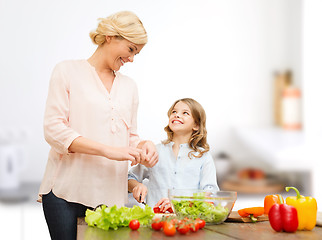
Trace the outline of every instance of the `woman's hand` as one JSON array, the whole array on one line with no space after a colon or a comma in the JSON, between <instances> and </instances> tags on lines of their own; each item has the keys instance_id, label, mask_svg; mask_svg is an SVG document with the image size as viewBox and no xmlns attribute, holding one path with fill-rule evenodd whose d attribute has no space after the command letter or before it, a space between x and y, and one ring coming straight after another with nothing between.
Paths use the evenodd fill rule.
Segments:
<instances>
[{"instance_id":1,"label":"woman's hand","mask_svg":"<svg viewBox=\"0 0 322 240\"><path fill-rule=\"evenodd\" d=\"M106 152L105 156L108 158L115 160L121 161L125 161L129 160L132 162L131 165L132 166L137 164L141 162L141 157L143 153L143 150L137 148L129 147L109 147Z\"/></svg>"},{"instance_id":2,"label":"woman's hand","mask_svg":"<svg viewBox=\"0 0 322 240\"><path fill-rule=\"evenodd\" d=\"M163 198L161 199L160 199L156 205L153 207L160 207L160 212L164 213L165 212L169 209L171 208L171 204L169 199L167 198Z\"/></svg>"},{"instance_id":3,"label":"woman's hand","mask_svg":"<svg viewBox=\"0 0 322 240\"><path fill-rule=\"evenodd\" d=\"M133 188L132 193L133 191L133 197L140 203L144 202L144 200L147 194L147 188L144 184L140 183L139 183Z\"/></svg>"},{"instance_id":4,"label":"woman's hand","mask_svg":"<svg viewBox=\"0 0 322 240\"><path fill-rule=\"evenodd\" d=\"M141 164L149 168L153 167L158 161L158 153L156 148L153 142L151 141L142 141L138 146L138 148L142 149L141 158Z\"/></svg>"},{"instance_id":5,"label":"woman's hand","mask_svg":"<svg viewBox=\"0 0 322 240\"><path fill-rule=\"evenodd\" d=\"M137 164L141 162L141 155L143 154L143 150L139 149L140 148L126 147L116 147L108 146L98 142L94 141L91 140L81 136L74 140L68 148L69 152L77 153L81 153L93 155L102 156L113 160L122 161L128 161L128 160L132 162L131 164L132 166Z\"/></svg>"}]
</instances>

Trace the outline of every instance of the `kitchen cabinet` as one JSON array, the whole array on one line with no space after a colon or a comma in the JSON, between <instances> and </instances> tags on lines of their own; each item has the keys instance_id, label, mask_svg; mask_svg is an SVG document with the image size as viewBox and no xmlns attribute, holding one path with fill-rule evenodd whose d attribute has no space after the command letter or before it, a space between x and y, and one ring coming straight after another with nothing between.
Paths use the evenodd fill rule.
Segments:
<instances>
[{"instance_id":1,"label":"kitchen cabinet","mask_svg":"<svg viewBox=\"0 0 322 240\"><path fill-rule=\"evenodd\" d=\"M21 218L22 212L22 207L20 206L15 206L0 204L0 234L0 238L3 239L9 239L18 240L23 239L22 236L22 229L23 223Z\"/></svg>"},{"instance_id":2,"label":"kitchen cabinet","mask_svg":"<svg viewBox=\"0 0 322 240\"><path fill-rule=\"evenodd\" d=\"M46 240L50 240L50 236L42 209L41 204L40 204L29 206L25 206L24 205L21 219L23 224L22 229L23 240L33 240L37 239Z\"/></svg>"},{"instance_id":3,"label":"kitchen cabinet","mask_svg":"<svg viewBox=\"0 0 322 240\"><path fill-rule=\"evenodd\" d=\"M305 132L300 130L286 130L276 127L270 127L266 128L241 128L235 129L235 133L237 141L245 154L256 160L258 165L265 166L265 170L276 176L282 176L285 182L283 183L293 185L299 188L304 195L312 195L312 173L316 164L315 160L312 156L312 147L307 143Z\"/></svg>"},{"instance_id":4,"label":"kitchen cabinet","mask_svg":"<svg viewBox=\"0 0 322 240\"><path fill-rule=\"evenodd\" d=\"M12 189L9 191L0 191L0 239L21 240L50 240L50 237L41 204L36 202L37 193L39 188L39 183L24 183L17 189ZM23 201L21 200L21 196L24 196Z\"/></svg>"},{"instance_id":5,"label":"kitchen cabinet","mask_svg":"<svg viewBox=\"0 0 322 240\"><path fill-rule=\"evenodd\" d=\"M0 203L0 239L21 240L39 240L37 239L46 240L50 240L48 229L46 223L42 210L41 204L32 204L28 203L22 204L14 204L10 205Z\"/></svg>"},{"instance_id":6,"label":"kitchen cabinet","mask_svg":"<svg viewBox=\"0 0 322 240\"><path fill-rule=\"evenodd\" d=\"M276 169L281 171L290 170L296 171L311 170L312 168L311 162L305 159L306 150L305 136L303 131L290 131L275 127L269 128L239 128L235 130L236 136L240 143L250 152L257 156L262 161L272 166Z\"/></svg>"}]
</instances>

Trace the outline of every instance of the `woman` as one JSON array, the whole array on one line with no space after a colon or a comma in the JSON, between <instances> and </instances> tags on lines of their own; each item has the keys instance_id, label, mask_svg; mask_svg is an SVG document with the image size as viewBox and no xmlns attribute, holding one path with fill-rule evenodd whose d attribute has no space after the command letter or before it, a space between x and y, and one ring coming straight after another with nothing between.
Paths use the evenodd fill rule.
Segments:
<instances>
[{"instance_id":1,"label":"woman","mask_svg":"<svg viewBox=\"0 0 322 240\"><path fill-rule=\"evenodd\" d=\"M123 206L127 199L127 182L128 160L134 165L139 163L151 168L158 162L158 156L154 144L150 141L141 141L136 133L138 100L137 88L134 81L117 71L127 62L133 62L134 56L139 53L147 42L147 35L142 23L134 13L123 11L101 19L96 30L90 33L91 40L99 46L88 60L72 60L60 62L54 69L50 82L44 120L44 132L46 141L50 144L51 148L44 177L39 192L39 200L42 204L49 231L52 239L76 239L77 225L77 217L84 216L87 208L93 208L100 204Z\"/></svg>"}]
</instances>

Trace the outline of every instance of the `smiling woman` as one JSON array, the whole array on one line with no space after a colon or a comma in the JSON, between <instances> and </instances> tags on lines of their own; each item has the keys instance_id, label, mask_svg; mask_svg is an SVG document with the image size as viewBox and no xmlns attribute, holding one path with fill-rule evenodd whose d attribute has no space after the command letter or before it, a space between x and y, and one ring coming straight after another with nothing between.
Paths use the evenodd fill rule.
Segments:
<instances>
[{"instance_id":1,"label":"smiling woman","mask_svg":"<svg viewBox=\"0 0 322 240\"><path fill-rule=\"evenodd\" d=\"M148 167L154 166L159 159L154 144L150 141L141 141L137 133L137 121L138 95L136 83L128 77L118 72L123 65L128 62L133 62L134 56L139 53L147 42L147 35L142 23L133 12L122 11L100 20L97 29L89 34L92 40L98 47L89 59L63 61L56 65L52 74L46 106L44 122L44 131L46 140L51 147L46 170L39 192L39 201L43 203L43 208L50 234L52 239L76 239L77 217L85 216L86 209L102 204L109 206L122 206L127 200L127 179L128 161L131 161L132 165L140 163Z\"/></svg>"}]
</instances>

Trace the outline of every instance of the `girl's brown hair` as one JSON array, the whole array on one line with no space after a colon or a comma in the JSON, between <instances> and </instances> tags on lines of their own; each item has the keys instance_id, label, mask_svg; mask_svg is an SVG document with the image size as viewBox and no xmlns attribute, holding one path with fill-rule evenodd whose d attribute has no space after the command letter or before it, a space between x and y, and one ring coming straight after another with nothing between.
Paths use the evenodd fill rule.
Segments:
<instances>
[{"instance_id":1,"label":"girl's brown hair","mask_svg":"<svg viewBox=\"0 0 322 240\"><path fill-rule=\"evenodd\" d=\"M206 114L202 106L195 100L191 98L185 98L175 101L168 111L168 116L169 118L175 106L178 102L182 102L188 105L191 111L192 116L195 122L199 127L197 131L193 130L193 132L190 138L188 143L190 147L194 150L190 152L189 153L189 157L193 156L199 158L203 156L203 154L209 151L209 146L207 142L206 118ZM173 132L170 128L168 124L164 129L166 131L168 138L167 140L163 141L164 145L172 141L173 139ZM199 153L196 155L193 153L195 152Z\"/></svg>"}]
</instances>

